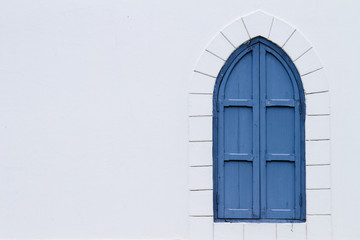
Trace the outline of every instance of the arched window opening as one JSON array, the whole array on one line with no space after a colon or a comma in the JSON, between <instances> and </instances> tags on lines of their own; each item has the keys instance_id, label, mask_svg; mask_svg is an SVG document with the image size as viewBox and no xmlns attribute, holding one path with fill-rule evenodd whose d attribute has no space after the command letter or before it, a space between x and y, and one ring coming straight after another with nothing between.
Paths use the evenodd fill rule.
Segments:
<instances>
[{"instance_id":1,"label":"arched window opening","mask_svg":"<svg viewBox=\"0 0 360 240\"><path fill-rule=\"evenodd\" d=\"M304 131L305 117L305 106L304 93L299 73L291 60L282 49L273 43L261 37L257 37L242 45L232 53L221 70L217 78L213 95L214 117L213 121L214 181L214 211L215 221L305 221L305 135Z\"/></svg>"}]
</instances>

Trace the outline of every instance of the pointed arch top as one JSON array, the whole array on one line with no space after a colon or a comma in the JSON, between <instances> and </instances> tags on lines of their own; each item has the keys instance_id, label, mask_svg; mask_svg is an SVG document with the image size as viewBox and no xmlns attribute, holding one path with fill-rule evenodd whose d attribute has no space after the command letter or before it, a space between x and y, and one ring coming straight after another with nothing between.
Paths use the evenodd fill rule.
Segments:
<instances>
[{"instance_id":1,"label":"pointed arch top","mask_svg":"<svg viewBox=\"0 0 360 240\"><path fill-rule=\"evenodd\" d=\"M196 80L203 78L197 74L214 78L216 78L225 62L235 50L245 43L257 37L262 37L273 43L287 55L291 59L299 73L303 84L305 93L323 92L329 90L328 82L325 77L322 64L315 50L312 45L301 32L301 31L284 21L261 10L259 10L239 18L227 25L214 36L199 58L194 70L194 82L201 82ZM206 91L212 94L213 86L210 91L205 87L200 89L202 86L190 84L190 93L200 93ZM316 82L312 81L315 76Z\"/></svg>"},{"instance_id":2,"label":"pointed arch top","mask_svg":"<svg viewBox=\"0 0 360 240\"><path fill-rule=\"evenodd\" d=\"M301 79L301 77L296 67L290 57L283 50L283 49L274 43L264 38L265 37L258 36L246 42L233 51L222 67L217 76L215 82L213 95L214 103L217 101L219 89L222 82L226 73L239 59L239 57L243 57L240 55L248 48L258 43L261 43L272 49L275 52L281 57L281 61L284 61L286 65L285 67L294 75L290 79L294 82L291 84L296 84L297 91L299 95L299 99L303 108L302 111L305 112L305 97L304 88Z\"/></svg>"}]
</instances>

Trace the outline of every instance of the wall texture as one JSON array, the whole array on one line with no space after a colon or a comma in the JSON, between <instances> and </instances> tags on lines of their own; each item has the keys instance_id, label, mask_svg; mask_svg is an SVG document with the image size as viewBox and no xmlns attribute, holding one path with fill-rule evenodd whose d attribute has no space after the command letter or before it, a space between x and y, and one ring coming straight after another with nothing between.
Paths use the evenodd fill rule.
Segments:
<instances>
[{"instance_id":1,"label":"wall texture","mask_svg":"<svg viewBox=\"0 0 360 240\"><path fill-rule=\"evenodd\" d=\"M192 151L188 143L188 83L192 78L194 68L203 51L215 34L229 22L257 9L261 9L283 19L303 32L317 52L330 84L331 120L332 230L334 239L360 239L358 221L360 196L358 171L360 164L358 157L360 112L356 107L360 86L358 72L360 48L357 42L360 32L358 27L360 4L353 0L312 1L258 0L171 1L81 0L13 0L0 2L0 238L107 238L130 239L188 239L190 235L188 204L191 197L188 192L188 152ZM321 161L328 158L322 154L315 158Z\"/></svg>"}]
</instances>

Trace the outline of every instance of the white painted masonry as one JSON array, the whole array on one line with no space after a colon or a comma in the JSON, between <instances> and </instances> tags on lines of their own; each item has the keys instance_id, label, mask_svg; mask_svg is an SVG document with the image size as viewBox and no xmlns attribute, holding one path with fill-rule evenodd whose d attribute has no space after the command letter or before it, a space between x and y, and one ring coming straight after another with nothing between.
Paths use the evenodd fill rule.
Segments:
<instances>
[{"instance_id":1,"label":"white painted masonry","mask_svg":"<svg viewBox=\"0 0 360 240\"><path fill-rule=\"evenodd\" d=\"M190 223L190 236L192 240L276 240L289 239L310 240L331 239L332 234L331 219L331 172L330 149L330 95L327 81L324 75L324 69L313 47L300 31L277 17L262 11L257 11L239 18L231 23L219 32L205 49L195 68L193 77L190 83L189 102L189 177L190 207L189 211ZM213 199L212 160L212 95L215 78L228 57L235 49L248 40L257 36L262 36L269 39L281 47L291 58L295 64L301 76L304 86L307 112L305 125L306 135L306 189L307 219L306 223L213 223Z\"/></svg>"},{"instance_id":2,"label":"white painted masonry","mask_svg":"<svg viewBox=\"0 0 360 240\"><path fill-rule=\"evenodd\" d=\"M360 93L360 27L360 1L351 0L141 0L4 0L0 2L0 239L22 239L183 240L245 240L252 239L309 240L359 240L360 166L360 109L358 105ZM212 217L212 95L217 72L233 50L259 33L282 47L291 57L302 74L301 78L306 91L307 119L306 163L307 167L307 224L214 224Z\"/></svg>"}]
</instances>

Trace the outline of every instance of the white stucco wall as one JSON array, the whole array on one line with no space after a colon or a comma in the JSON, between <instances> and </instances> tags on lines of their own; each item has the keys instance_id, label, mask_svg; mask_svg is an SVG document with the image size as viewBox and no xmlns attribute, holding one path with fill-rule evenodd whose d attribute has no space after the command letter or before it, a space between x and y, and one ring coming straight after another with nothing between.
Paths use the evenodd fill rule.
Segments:
<instances>
[{"instance_id":1,"label":"white stucco wall","mask_svg":"<svg viewBox=\"0 0 360 240\"><path fill-rule=\"evenodd\" d=\"M360 88L358 73L360 47L357 43L359 38L360 4L354 0L310 1L261 0L243 1L113 1L87 0L17 1L0 1L0 238L107 238L130 239L189 239L188 200L188 111L187 107L188 85L197 61L212 37L229 22L251 11L262 9L282 18L302 31L317 51L330 83L331 105L332 220L334 240L360 239L357 217L360 213L360 191L358 187L360 162L358 158L360 110L356 107Z\"/></svg>"}]
</instances>

